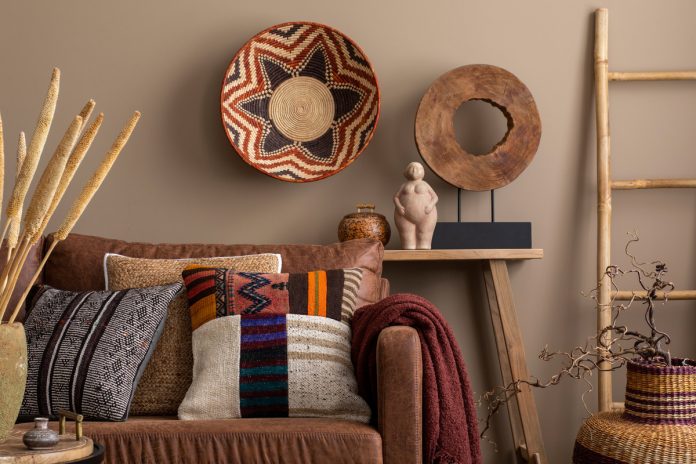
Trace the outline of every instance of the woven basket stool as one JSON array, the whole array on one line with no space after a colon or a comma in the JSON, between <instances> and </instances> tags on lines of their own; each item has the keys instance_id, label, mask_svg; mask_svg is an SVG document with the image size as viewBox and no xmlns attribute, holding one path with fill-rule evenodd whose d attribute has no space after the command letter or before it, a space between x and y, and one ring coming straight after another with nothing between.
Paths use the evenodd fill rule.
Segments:
<instances>
[{"instance_id":1,"label":"woven basket stool","mask_svg":"<svg viewBox=\"0 0 696 464\"><path fill-rule=\"evenodd\" d=\"M696 464L696 367L691 360L685 365L660 366L638 361L627 363L626 397L625 410L599 413L584 422L576 439L572 461L577 464L638 464L653 463ZM679 364L684 360L674 359L674 364Z\"/></svg>"}]
</instances>

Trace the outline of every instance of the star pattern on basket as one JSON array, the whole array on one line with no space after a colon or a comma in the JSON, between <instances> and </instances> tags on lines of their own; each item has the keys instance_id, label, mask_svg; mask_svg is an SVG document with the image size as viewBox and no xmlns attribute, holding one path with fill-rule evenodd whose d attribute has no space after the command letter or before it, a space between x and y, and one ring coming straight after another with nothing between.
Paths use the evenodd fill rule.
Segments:
<instances>
[{"instance_id":1,"label":"star pattern on basket","mask_svg":"<svg viewBox=\"0 0 696 464\"><path fill-rule=\"evenodd\" d=\"M288 23L271 28L257 35L241 48L228 68L223 84L221 103L223 124L228 137L238 154L249 164L262 172L282 180L301 182L318 180L337 173L353 161L364 149L372 136L379 113L379 92L373 70L360 49L341 33L323 25L311 23ZM300 141L279 130L271 118L271 97L281 84L295 77L309 77L325 85L333 100L334 115L326 131L313 140Z\"/></svg>"},{"instance_id":2,"label":"star pattern on basket","mask_svg":"<svg viewBox=\"0 0 696 464\"><path fill-rule=\"evenodd\" d=\"M268 153L277 153L289 146L293 145L303 150L307 156L318 161L329 159L334 155L334 148L336 136L334 132L337 125L353 113L365 96L360 89L350 85L333 83L330 78L330 71L327 67L325 52L321 46L317 46L306 62L296 69L289 69L280 62L269 57L265 57L261 59L262 74L265 82L265 91L259 96L238 103L238 107L264 124L264 134L262 140L263 150ZM331 126L322 136L307 142L303 142L290 139L281 133L276 127L269 114L269 106L273 92L284 82L291 78L300 76L313 78L326 85L333 97L335 112Z\"/></svg>"}]
</instances>

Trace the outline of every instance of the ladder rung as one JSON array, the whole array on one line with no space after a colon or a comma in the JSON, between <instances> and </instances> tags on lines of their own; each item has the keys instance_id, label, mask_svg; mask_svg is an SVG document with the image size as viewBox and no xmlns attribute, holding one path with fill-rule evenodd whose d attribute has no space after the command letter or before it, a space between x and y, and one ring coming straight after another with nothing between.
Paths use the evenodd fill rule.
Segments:
<instances>
[{"instance_id":1,"label":"ladder rung","mask_svg":"<svg viewBox=\"0 0 696 464\"><path fill-rule=\"evenodd\" d=\"M671 80L696 80L696 71L667 71L663 72L608 72L608 79L611 81L648 81Z\"/></svg>"},{"instance_id":2,"label":"ladder rung","mask_svg":"<svg viewBox=\"0 0 696 464\"><path fill-rule=\"evenodd\" d=\"M623 402L612 402L611 407L612 410L616 411L623 410L625 407L625 403Z\"/></svg>"},{"instance_id":3,"label":"ladder rung","mask_svg":"<svg viewBox=\"0 0 696 464\"><path fill-rule=\"evenodd\" d=\"M635 296L636 299L646 299L648 293L644 291L618 291L611 294L615 299L621 301L626 301L630 300ZM668 293L667 298L669 300L696 300L696 290L676 290ZM657 292L657 299L660 300L665 298L665 292Z\"/></svg>"},{"instance_id":4,"label":"ladder rung","mask_svg":"<svg viewBox=\"0 0 696 464\"><path fill-rule=\"evenodd\" d=\"M634 180L611 181L611 188L615 190L653 189L662 188L696 188L696 179L638 179Z\"/></svg>"}]
</instances>

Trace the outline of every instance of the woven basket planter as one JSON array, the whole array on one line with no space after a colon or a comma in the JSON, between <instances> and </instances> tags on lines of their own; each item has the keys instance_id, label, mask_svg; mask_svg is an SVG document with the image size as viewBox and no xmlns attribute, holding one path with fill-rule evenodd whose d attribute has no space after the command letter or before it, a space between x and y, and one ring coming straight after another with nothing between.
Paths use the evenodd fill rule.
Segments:
<instances>
[{"instance_id":1,"label":"woven basket planter","mask_svg":"<svg viewBox=\"0 0 696 464\"><path fill-rule=\"evenodd\" d=\"M640 362L630 362L627 367L626 398L624 411L606 412L597 414L585 421L577 436L573 456L573 463L580 464L624 463L628 464L659 463L677 463L681 464L696 463L696 365L692 360L685 366L658 366ZM678 364L683 360L675 359L674 363Z\"/></svg>"}]
</instances>

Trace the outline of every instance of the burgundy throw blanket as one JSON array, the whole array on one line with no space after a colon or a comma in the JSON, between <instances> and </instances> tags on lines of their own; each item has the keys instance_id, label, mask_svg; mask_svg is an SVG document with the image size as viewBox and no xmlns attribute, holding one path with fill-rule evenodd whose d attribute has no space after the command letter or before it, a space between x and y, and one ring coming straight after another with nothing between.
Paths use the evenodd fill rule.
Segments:
<instances>
[{"instance_id":1,"label":"burgundy throw blanket","mask_svg":"<svg viewBox=\"0 0 696 464\"><path fill-rule=\"evenodd\" d=\"M352 322L353 337L352 344L352 358L355 368L360 393L370 404L375 415L377 411L376 362L377 338L382 330L388 326L401 325L413 327L418 331L422 348L423 376L423 402L424 457L426 463L457 464L477 464L481 462L480 446L475 408L470 383L462 355L451 329L437 308L429 301L419 296L408 294L396 294L372 305L362 307L355 312Z\"/></svg>"}]
</instances>

